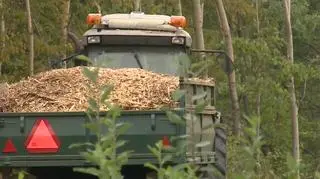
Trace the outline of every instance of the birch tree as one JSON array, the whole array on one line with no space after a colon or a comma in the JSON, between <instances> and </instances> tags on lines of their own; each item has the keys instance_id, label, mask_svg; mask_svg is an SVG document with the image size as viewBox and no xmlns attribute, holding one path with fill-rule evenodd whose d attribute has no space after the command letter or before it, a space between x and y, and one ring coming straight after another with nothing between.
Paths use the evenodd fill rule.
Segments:
<instances>
[{"instance_id":1,"label":"birch tree","mask_svg":"<svg viewBox=\"0 0 320 179\"><path fill-rule=\"evenodd\" d=\"M0 77L2 74L2 63L4 59L4 55L5 41L6 34L5 33L5 24L4 11L4 7L3 0L0 0L0 4L1 16L1 38L0 40L1 44L0 42L1 47L0 54Z\"/></svg>"},{"instance_id":2,"label":"birch tree","mask_svg":"<svg viewBox=\"0 0 320 179\"><path fill-rule=\"evenodd\" d=\"M34 72L34 38L32 22L31 9L30 4L30 0L25 0L26 6L27 15L28 23L29 42L29 66L30 70L29 72L30 76L33 76Z\"/></svg>"},{"instance_id":3,"label":"birch tree","mask_svg":"<svg viewBox=\"0 0 320 179\"><path fill-rule=\"evenodd\" d=\"M194 19L195 37L196 35L195 41L195 45L197 49L203 50L205 49L203 33L203 11L202 9L200 0L193 0L193 15Z\"/></svg>"},{"instance_id":4,"label":"birch tree","mask_svg":"<svg viewBox=\"0 0 320 179\"><path fill-rule=\"evenodd\" d=\"M179 14L181 17L183 13L182 12L182 7L181 0L178 0L178 6Z\"/></svg>"},{"instance_id":5,"label":"birch tree","mask_svg":"<svg viewBox=\"0 0 320 179\"><path fill-rule=\"evenodd\" d=\"M62 16L62 43L64 47L64 52L63 50L62 58L66 58L67 54L67 48L68 32L69 17L70 11L70 0L63 0L62 7L63 11ZM64 64L66 68L66 63L64 63Z\"/></svg>"},{"instance_id":6,"label":"birch tree","mask_svg":"<svg viewBox=\"0 0 320 179\"><path fill-rule=\"evenodd\" d=\"M199 0L193 0L193 16L195 35L195 48L201 50L205 50L204 36L203 31L203 18L204 2L200 3L202 2ZM206 78L208 74L208 66L207 61L205 61L205 72L204 74ZM200 53L200 59L202 60L206 60L206 59L205 53Z\"/></svg>"},{"instance_id":7,"label":"birch tree","mask_svg":"<svg viewBox=\"0 0 320 179\"><path fill-rule=\"evenodd\" d=\"M233 132L238 138L240 135L241 128L240 117L240 106L239 104L237 91L236 84L236 76L235 71L233 71L228 74L228 80L229 90L232 106L232 118L234 123L234 127ZM233 49L232 38L230 29L228 21L222 0L216 0L216 4L218 16L219 18L221 31L224 37L227 47L227 54L230 59L230 60L233 64L234 60L234 54Z\"/></svg>"},{"instance_id":8,"label":"birch tree","mask_svg":"<svg viewBox=\"0 0 320 179\"><path fill-rule=\"evenodd\" d=\"M256 0L255 4L256 10L256 19L257 33L258 39L260 35L260 25L259 10L259 0ZM259 89L256 99L256 113L259 118L261 115L261 93L259 88L258 91ZM259 125L258 128L260 127Z\"/></svg>"},{"instance_id":9,"label":"birch tree","mask_svg":"<svg viewBox=\"0 0 320 179\"><path fill-rule=\"evenodd\" d=\"M135 7L135 11L140 11L140 6L141 0L135 0L134 3Z\"/></svg>"},{"instance_id":10,"label":"birch tree","mask_svg":"<svg viewBox=\"0 0 320 179\"><path fill-rule=\"evenodd\" d=\"M289 86L289 90L291 98L291 112L292 132L292 150L293 156L297 164L299 164L300 159L299 142L299 137L298 116L298 109L296 97L295 92L294 77L292 76L290 77ZM283 0L285 21L286 40L287 52L287 60L288 60L290 64L294 64L293 45L292 29L291 24L291 0ZM297 174L297 178L299 178L299 171Z\"/></svg>"}]
</instances>

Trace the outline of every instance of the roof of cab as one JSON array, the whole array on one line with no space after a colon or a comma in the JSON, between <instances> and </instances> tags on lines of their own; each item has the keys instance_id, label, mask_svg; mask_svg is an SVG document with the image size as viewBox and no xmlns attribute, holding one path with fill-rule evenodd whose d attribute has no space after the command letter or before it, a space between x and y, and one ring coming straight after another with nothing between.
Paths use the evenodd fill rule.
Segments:
<instances>
[{"instance_id":1,"label":"roof of cab","mask_svg":"<svg viewBox=\"0 0 320 179\"><path fill-rule=\"evenodd\" d=\"M160 15L146 14L138 12L134 12L129 14L110 14L102 16L101 21L101 25L94 25L93 28L85 32L84 36L101 35L122 35L122 36L126 35L149 36L182 36L186 38L186 45L191 47L192 40L190 34L181 28L179 28L172 26L167 23L170 19L170 16L164 15Z\"/></svg>"}]
</instances>

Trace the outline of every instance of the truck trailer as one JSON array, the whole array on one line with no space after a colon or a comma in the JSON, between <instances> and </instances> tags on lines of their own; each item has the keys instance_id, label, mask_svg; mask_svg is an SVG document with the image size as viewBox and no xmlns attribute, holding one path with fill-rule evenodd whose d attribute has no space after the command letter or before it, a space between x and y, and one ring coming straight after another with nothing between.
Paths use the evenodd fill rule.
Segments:
<instances>
[{"instance_id":1,"label":"truck trailer","mask_svg":"<svg viewBox=\"0 0 320 179\"><path fill-rule=\"evenodd\" d=\"M134 172L142 169L146 174L133 176L125 175L125 178L146 178L151 171L143 167L144 163L149 162L157 164L156 159L148 149L146 145L153 145L160 140L167 142L168 138L175 136L189 135L196 142L210 141L206 147L198 148L189 145L183 161L192 161L200 166L213 165L225 179L227 169L226 160L226 133L224 129L219 127L205 127L209 125L222 124L222 119L220 113L215 107L215 82L199 82L188 80L190 75L186 69L190 67L192 51L191 47L192 38L184 29L186 22L185 16L152 15L139 12L133 12L128 14L112 14L102 15L98 13L88 15L86 23L92 27L84 33L81 40L74 39L76 46L75 54L60 61L66 63L66 67L85 66L90 65L115 69L124 68L140 68L150 71L179 77L179 88L186 92L178 107L171 110L182 117L195 111L196 104L191 100L192 96L205 92L208 103L204 110L196 114L198 121L187 121L187 125L176 124L169 120L165 111L157 110L122 110L119 121L130 123L131 127L120 138L129 142L121 149L133 151L126 166L124 166L124 173ZM70 145L76 143L94 142L96 138L94 134L83 125L90 121L85 112L60 112L6 112L0 113L0 166L3 179L12 178L11 174L14 169L24 168L35 178L42 179L55 178L90 178L91 176L73 172L71 168L91 166L81 155L79 149L70 149ZM93 64L79 59L79 55L83 55L92 60ZM181 161L173 161L173 165L177 163ZM101 112L102 116L107 112Z\"/></svg>"}]
</instances>

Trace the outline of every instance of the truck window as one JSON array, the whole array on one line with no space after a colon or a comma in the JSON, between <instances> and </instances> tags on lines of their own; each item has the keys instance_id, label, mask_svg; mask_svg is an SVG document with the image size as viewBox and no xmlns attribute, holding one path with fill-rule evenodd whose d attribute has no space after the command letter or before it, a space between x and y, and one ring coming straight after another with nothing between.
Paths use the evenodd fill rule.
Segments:
<instances>
[{"instance_id":1,"label":"truck window","mask_svg":"<svg viewBox=\"0 0 320 179\"><path fill-rule=\"evenodd\" d=\"M183 47L175 46L93 46L88 48L88 57L93 60L96 66L111 68L115 69L120 68L143 68L143 69L159 73L167 74L176 76L185 74L185 70L190 64L188 55Z\"/></svg>"}]
</instances>

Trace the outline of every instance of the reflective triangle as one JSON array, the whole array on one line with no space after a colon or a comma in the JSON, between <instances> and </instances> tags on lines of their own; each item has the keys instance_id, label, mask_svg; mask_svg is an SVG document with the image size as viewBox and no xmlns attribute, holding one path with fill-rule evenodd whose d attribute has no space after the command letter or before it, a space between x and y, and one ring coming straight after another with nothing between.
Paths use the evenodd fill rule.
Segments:
<instances>
[{"instance_id":1,"label":"reflective triangle","mask_svg":"<svg viewBox=\"0 0 320 179\"><path fill-rule=\"evenodd\" d=\"M168 137L166 136L164 136L162 140L162 143L164 147L170 146L170 141Z\"/></svg>"},{"instance_id":2,"label":"reflective triangle","mask_svg":"<svg viewBox=\"0 0 320 179\"><path fill-rule=\"evenodd\" d=\"M40 120L40 123L38 120L37 122L31 133L31 134L27 140L26 147L28 152L33 153L48 153L57 152L60 144L54 132L49 124L47 120Z\"/></svg>"},{"instance_id":3,"label":"reflective triangle","mask_svg":"<svg viewBox=\"0 0 320 179\"><path fill-rule=\"evenodd\" d=\"M4 147L2 152L5 153L16 153L17 151L16 147L14 146L13 142L10 138L8 139L7 140Z\"/></svg>"}]
</instances>

